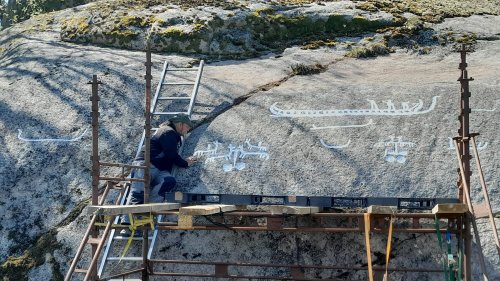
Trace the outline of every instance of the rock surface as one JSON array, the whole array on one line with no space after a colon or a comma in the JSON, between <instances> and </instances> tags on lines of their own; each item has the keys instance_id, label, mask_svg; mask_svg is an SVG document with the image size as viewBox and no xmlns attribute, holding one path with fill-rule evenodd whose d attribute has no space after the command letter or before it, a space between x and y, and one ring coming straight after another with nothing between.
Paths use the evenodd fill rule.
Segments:
<instances>
[{"instance_id":1,"label":"rock surface","mask_svg":"<svg viewBox=\"0 0 500 281\"><path fill-rule=\"evenodd\" d=\"M449 138L457 135L460 85L457 81L459 57L453 50L453 41L474 34L474 52L468 56L468 72L475 80L471 82L471 131L480 133L480 155L494 210L500 212L499 145L500 100L498 96L500 64L500 16L475 15L467 18L451 18L422 30L415 36L409 36L404 40L393 36L393 54L358 60L347 56L353 49L380 39L382 34L360 35L356 37L335 37L337 45L310 49L290 44L281 52L261 54L254 59L211 61L206 65L193 118L199 125L187 139L184 154L190 155L218 141L222 152L227 152L228 145L244 145L247 138L251 144L266 147L269 159L250 156L241 160L246 166L241 170L224 171L225 160L201 161L192 168L178 172L178 191L193 192L277 195L412 197L456 197L456 161L453 150L449 150ZM59 25L68 15L78 14L82 8L53 14L55 21L41 29L42 19L35 18L0 33L0 113L0 142L4 148L0 154L0 181L4 191L0 197L0 212L5 215L0 224L0 274L6 280L59 280L66 271L88 222L89 217L80 213L91 193L90 87L87 83L95 73L100 81L100 156L105 161L131 162L140 138L143 124L144 68L145 52L74 44L61 41ZM160 239L155 256L161 258L335 265L340 264L366 265L363 237L357 234L212 233L182 231L164 234ZM440 255L434 235L413 236L398 234L395 238L391 267L438 267ZM479 222L491 281L500 278L500 265L486 220ZM156 86L164 60L182 68L196 64L200 57L153 53L153 81ZM348 116L352 110L366 110L410 107L422 100L421 114L394 116L370 115ZM339 117L273 117L270 108L274 105L285 112L295 110L343 110ZM365 280L365 271L312 271L311 277ZM393 280L441 280L440 274L392 273ZM314 75L295 75L291 66L322 65L322 72ZM385 157L391 146L390 140L399 141L406 143L398 158ZM385 253L385 237L373 235L373 253ZM299 13L321 14L325 6L312 4ZM478 178L473 175L473 200L481 200ZM474 280L479 279L479 264L473 261ZM427 42L415 48L407 46L409 42ZM254 274L263 274L263 269L252 269ZM384 263L385 257L377 256L376 262ZM316 127L340 126L336 128L312 129ZM120 170L109 170L109 174L118 174Z\"/></svg>"}]
</instances>

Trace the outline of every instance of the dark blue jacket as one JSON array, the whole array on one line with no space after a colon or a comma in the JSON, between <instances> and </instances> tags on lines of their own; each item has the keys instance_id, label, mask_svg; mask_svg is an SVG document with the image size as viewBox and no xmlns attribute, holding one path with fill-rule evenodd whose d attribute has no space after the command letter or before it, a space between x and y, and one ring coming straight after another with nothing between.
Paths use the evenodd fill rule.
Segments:
<instances>
[{"instance_id":1,"label":"dark blue jacket","mask_svg":"<svg viewBox=\"0 0 500 281\"><path fill-rule=\"evenodd\" d=\"M171 171L173 166L174 165L185 168L188 167L188 163L178 154L178 150L182 142L180 134L176 132L173 124L159 128L155 134L151 137L150 156L151 163L160 170L166 170ZM140 154L135 160L144 160L144 146Z\"/></svg>"}]
</instances>

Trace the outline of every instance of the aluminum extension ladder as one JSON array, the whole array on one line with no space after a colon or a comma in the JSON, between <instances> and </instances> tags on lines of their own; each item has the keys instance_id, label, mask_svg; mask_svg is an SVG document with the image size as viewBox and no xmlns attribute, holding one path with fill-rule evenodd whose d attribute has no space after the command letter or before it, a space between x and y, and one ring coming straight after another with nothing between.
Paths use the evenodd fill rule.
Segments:
<instances>
[{"instance_id":1,"label":"aluminum extension ladder","mask_svg":"<svg viewBox=\"0 0 500 281\"><path fill-rule=\"evenodd\" d=\"M204 61L202 59L197 67L191 68L172 68L167 61L165 61L160 79L155 92L151 105L150 113L153 120L155 117L160 121L164 115L166 120L174 115L182 113L191 117L198 92L204 65ZM110 256L114 243L118 240L127 240L130 238L116 235L116 230L112 229L108 239L107 244L100 263L97 274L99 278L103 278L103 275L109 262L128 261L143 262L143 256L127 256L123 257L115 256ZM146 258L150 259L153 252L158 235L158 229L154 229L152 235L148 237L150 241ZM193 86L190 95L184 95L176 93L170 96L165 95L168 92L175 91L176 88ZM145 133L144 130L138 146L136 156L140 153L145 140ZM137 244L136 247L142 245L142 237L133 237L131 248L134 248L134 244ZM181 72L186 74L190 72L195 72L195 78L182 76ZM161 104L164 101L170 102L167 106L168 110L162 109ZM121 205L125 204L127 195L121 199ZM160 214L157 218L157 223L163 219ZM119 221L118 216L113 223L117 224ZM124 192L127 194L130 187ZM158 128L153 128L154 133ZM140 243L133 243L135 241L139 241ZM184 109L187 103L187 109ZM180 151L183 151L181 146Z\"/></svg>"}]
</instances>

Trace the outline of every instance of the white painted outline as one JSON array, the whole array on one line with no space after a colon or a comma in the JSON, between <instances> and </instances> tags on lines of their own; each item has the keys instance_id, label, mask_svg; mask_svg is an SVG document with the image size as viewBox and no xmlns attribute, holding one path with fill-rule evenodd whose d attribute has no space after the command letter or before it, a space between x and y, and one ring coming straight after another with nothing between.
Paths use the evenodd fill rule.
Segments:
<instances>
[{"instance_id":1,"label":"white painted outline","mask_svg":"<svg viewBox=\"0 0 500 281\"><path fill-rule=\"evenodd\" d=\"M496 111L496 108L492 108L494 109L471 109L472 112L492 112Z\"/></svg>"},{"instance_id":2,"label":"white painted outline","mask_svg":"<svg viewBox=\"0 0 500 281\"><path fill-rule=\"evenodd\" d=\"M88 127L87 127L82 134L74 138L70 139L59 138L57 139L53 138L39 139L29 139L21 137L22 131L21 129L18 129L18 139L27 142L74 142L79 140L84 136L88 129Z\"/></svg>"},{"instance_id":3,"label":"white painted outline","mask_svg":"<svg viewBox=\"0 0 500 281\"><path fill-rule=\"evenodd\" d=\"M277 102L272 105L269 110L271 111L273 117L288 117L292 118L297 117L324 117L347 116L406 116L424 114L434 110L437 103L437 98L440 96L433 96L431 104L428 109L422 111L423 102L419 99L419 103L414 103L410 106L410 102L401 102L401 109L397 109L391 100L384 101L387 105L387 109L380 109L374 100L368 100L370 104L370 109L348 109L316 110L295 110L297 109L284 110L277 107Z\"/></svg>"},{"instance_id":4,"label":"white painted outline","mask_svg":"<svg viewBox=\"0 0 500 281\"><path fill-rule=\"evenodd\" d=\"M232 163L227 163L223 164L223 171L228 172L234 170L242 170L246 167L246 163L242 162L238 162L238 159L244 159L248 157L255 156L261 159L267 160L269 159L269 155L267 147L262 146L262 142L260 142L256 145L250 144L250 139L246 139L244 143L247 147L246 148L242 145L236 146L232 144L229 144L225 153L218 154L221 143L217 141L213 142L214 146L213 149L211 144L208 145L206 150L201 150L195 151L193 155L198 157L207 156L205 163L216 162L214 161L223 158L227 161L232 161Z\"/></svg>"},{"instance_id":5,"label":"white painted outline","mask_svg":"<svg viewBox=\"0 0 500 281\"><path fill-rule=\"evenodd\" d=\"M344 125L330 126L318 127L314 124L312 125L313 127L309 129L311 130L316 130L329 129L348 128L359 128L369 126L374 124L373 120L371 119L369 119L368 123L359 125Z\"/></svg>"},{"instance_id":6,"label":"white painted outline","mask_svg":"<svg viewBox=\"0 0 500 281\"><path fill-rule=\"evenodd\" d=\"M350 144L351 140L347 140L349 141L345 144L341 145L330 145L326 143L325 142L323 139L320 139L320 143L325 147L331 149L339 149L348 147Z\"/></svg>"},{"instance_id":7,"label":"white painted outline","mask_svg":"<svg viewBox=\"0 0 500 281\"><path fill-rule=\"evenodd\" d=\"M396 141L394 136L390 136L390 140L386 141L378 142L374 147L385 147L384 160L388 162L397 162L402 164L406 162L406 158L408 154L408 151L400 148L409 147L413 147L417 145L412 142L402 142L402 136L398 136Z\"/></svg>"},{"instance_id":8,"label":"white painted outline","mask_svg":"<svg viewBox=\"0 0 500 281\"><path fill-rule=\"evenodd\" d=\"M213 144L214 144L214 148L212 148L211 144L208 144L207 149L208 150L203 150L195 151L193 155L193 156L198 157L205 156L203 155L208 155L213 156L211 155L216 155L220 144L218 141L214 141Z\"/></svg>"}]
</instances>

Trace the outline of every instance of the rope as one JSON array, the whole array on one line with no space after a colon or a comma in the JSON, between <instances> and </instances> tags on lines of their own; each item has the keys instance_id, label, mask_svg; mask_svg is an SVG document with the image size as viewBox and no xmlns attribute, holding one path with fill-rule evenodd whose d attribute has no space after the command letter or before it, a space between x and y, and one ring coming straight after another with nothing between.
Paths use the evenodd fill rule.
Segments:
<instances>
[{"instance_id":1,"label":"rope","mask_svg":"<svg viewBox=\"0 0 500 281\"><path fill-rule=\"evenodd\" d=\"M121 262L123 257L125 256L129 249L133 240L135 233L138 228L146 225L150 225L152 230L153 228L154 230L154 219L152 214L150 212L149 216L143 216L143 218L139 219L134 219L134 216L131 214L129 214L130 222L131 223L129 227L130 231L131 229L131 234L126 244L119 261L117 262L119 263Z\"/></svg>"}]
</instances>

